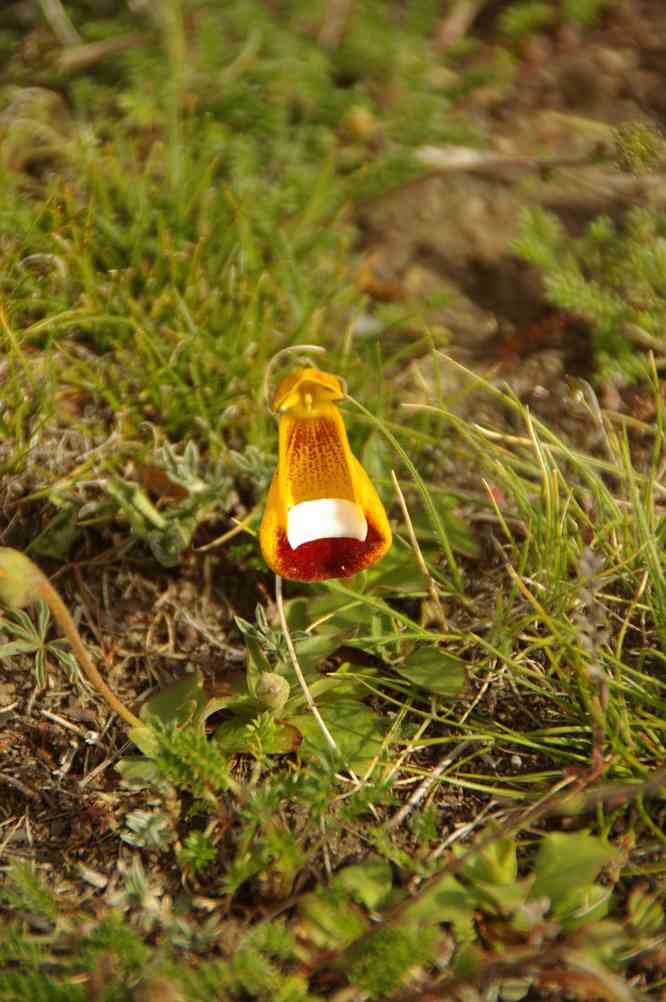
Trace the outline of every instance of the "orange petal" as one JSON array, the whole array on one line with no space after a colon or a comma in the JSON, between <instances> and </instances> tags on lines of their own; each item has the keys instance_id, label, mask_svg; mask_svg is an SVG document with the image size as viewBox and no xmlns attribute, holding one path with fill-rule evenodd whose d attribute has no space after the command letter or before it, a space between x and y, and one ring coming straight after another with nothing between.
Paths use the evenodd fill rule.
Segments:
<instances>
[{"instance_id":1,"label":"orange petal","mask_svg":"<svg viewBox=\"0 0 666 1002\"><path fill-rule=\"evenodd\" d=\"M341 498L355 503L356 495L352 474L352 456L342 418L336 406L330 403L321 403L307 416L300 416L292 411L281 414L279 429L279 472L282 498L287 509L304 501L324 498Z\"/></svg>"},{"instance_id":2,"label":"orange petal","mask_svg":"<svg viewBox=\"0 0 666 1002\"><path fill-rule=\"evenodd\" d=\"M344 392L342 384L338 377L314 368L309 367L296 370L280 382L276 390L273 401L273 409L282 412L289 410L297 411L326 402L334 402L343 398Z\"/></svg>"}]
</instances>

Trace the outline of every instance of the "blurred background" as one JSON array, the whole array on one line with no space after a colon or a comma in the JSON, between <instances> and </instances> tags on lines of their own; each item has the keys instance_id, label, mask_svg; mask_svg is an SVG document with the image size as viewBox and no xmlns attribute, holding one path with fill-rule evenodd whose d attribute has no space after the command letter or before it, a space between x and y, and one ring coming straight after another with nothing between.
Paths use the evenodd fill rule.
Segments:
<instances>
[{"instance_id":1,"label":"blurred background","mask_svg":"<svg viewBox=\"0 0 666 1002\"><path fill-rule=\"evenodd\" d=\"M156 250L147 198L177 220L169 252L184 255L214 224L217 262L228 259L242 219L243 265L257 275L266 265L291 263L290 278L276 278L284 294L270 304L276 324L296 332L353 323L361 353L372 353L380 332L385 350L400 355L425 318L439 341L455 348L466 361L495 360L522 391L534 380L523 356L546 352L536 363L555 382L565 369L613 383L637 380L645 370L643 350L661 323L660 289L638 297L629 319L645 338L595 300L596 285L605 286L611 299L635 300L636 276L613 275L610 259L660 230L665 187L638 177L653 170L663 154L659 130L666 111L666 13L660 0L330 0L305 4L283 0L236 0L222 4L192 0L80 0L16 0L0 10L0 157L5 180L5 239L8 256L22 226L10 206L14 191L42 199L53 208L57 177L67 184L68 195L112 210L88 219L88 237L103 228L99 251L116 274L141 256L141 286ZM57 250L71 280L68 295L58 286L58 306L82 304L59 229ZM28 255L55 252L52 235L32 235ZM104 314L115 311L107 298L88 290ZM602 220L584 244L576 244L595 220Z\"/></svg>"}]
</instances>

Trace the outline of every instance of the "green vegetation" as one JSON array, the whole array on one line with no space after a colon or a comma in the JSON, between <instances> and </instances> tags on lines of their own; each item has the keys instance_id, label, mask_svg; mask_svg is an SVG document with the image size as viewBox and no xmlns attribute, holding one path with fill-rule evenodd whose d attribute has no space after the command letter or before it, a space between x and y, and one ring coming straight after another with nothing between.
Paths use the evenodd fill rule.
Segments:
<instances>
[{"instance_id":1,"label":"green vegetation","mask_svg":"<svg viewBox=\"0 0 666 1002\"><path fill-rule=\"evenodd\" d=\"M521 258L543 271L547 300L560 309L569 311L589 323L597 379L647 379L650 363L645 348L661 351L666 313L666 225L663 216L646 209L637 208L628 211L619 226L606 216L597 217L587 228L582 237L571 240L555 215L537 209L524 211L520 232L514 243L514 250Z\"/></svg>"},{"instance_id":2,"label":"green vegetation","mask_svg":"<svg viewBox=\"0 0 666 1002\"><path fill-rule=\"evenodd\" d=\"M12 590L1 574L0 667L0 1002L246 1002L451 999L657 999L666 986L664 891L666 884L666 591L663 574L663 399L659 376L664 317L663 218L636 208L617 221L599 217L575 240L550 213L527 211L514 250L543 274L549 303L588 322L598 380L629 374L639 380L647 416L605 415L590 384L575 390L577 412L591 433L575 444L512 393L441 353L447 336L416 296L377 306L359 281L357 205L417 176L416 145L483 142L486 126L463 112L464 101L487 82L460 41L447 61L432 45L442 6L433 0L359 3L336 40L330 3L177 0L115 5L83 0L64 6L79 40L62 45L38 3L30 30L0 22L0 52L8 53L0 110L0 481L2 545L31 553L66 598L95 665L137 718L129 730L96 701L44 605ZM343 407L352 445L389 507L397 538L386 559L352 579L286 587L286 614L298 661L339 753L333 753L308 709L272 599L274 584L260 557L255 534L276 456L275 425L264 408L266 365L279 349L302 344L324 347L321 366L346 377L351 397ZM532 8L530 31L566 20L595 21L610 4L513 4L492 28L501 47ZM635 173L653 166L660 146L649 129L634 127L617 138L620 166ZM403 493L410 525L395 495L392 470Z\"/></svg>"},{"instance_id":3,"label":"green vegetation","mask_svg":"<svg viewBox=\"0 0 666 1002\"><path fill-rule=\"evenodd\" d=\"M526 3L511 4L498 18L498 28L502 34L514 40L519 40L541 29L551 26L556 19L556 9L552 3L530 0Z\"/></svg>"},{"instance_id":4,"label":"green vegetation","mask_svg":"<svg viewBox=\"0 0 666 1002\"><path fill-rule=\"evenodd\" d=\"M555 24L569 24L590 27L598 25L602 15L612 4L614 0L519 0L510 4L498 15L497 24L501 34L515 41L522 39L537 31L549 28Z\"/></svg>"}]
</instances>

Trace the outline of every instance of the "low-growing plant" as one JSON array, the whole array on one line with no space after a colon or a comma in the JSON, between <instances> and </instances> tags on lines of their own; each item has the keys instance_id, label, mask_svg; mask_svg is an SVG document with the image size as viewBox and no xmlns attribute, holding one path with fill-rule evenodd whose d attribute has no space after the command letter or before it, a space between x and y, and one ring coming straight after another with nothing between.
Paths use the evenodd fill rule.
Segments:
<instances>
[{"instance_id":1,"label":"low-growing plant","mask_svg":"<svg viewBox=\"0 0 666 1002\"><path fill-rule=\"evenodd\" d=\"M50 950L65 960L67 973L76 980L102 977L103 998L114 998L121 984L139 987L158 982L194 1001L215 990L216 998L233 999L240 989L253 998L264 999L269 988L274 998L319 999L316 984L359 989L369 998L389 998L429 970L441 997L455 999L481 982L517 999L527 996L531 986L552 989L559 978L621 999L619 974L642 953L651 956L663 931L664 915L658 897L637 885L622 910L616 905L612 886L598 881L604 867L608 879L617 852L604 840L583 831L545 834L529 865L519 866L514 838L498 832L480 836L476 846L457 852L439 873L426 865L421 877L423 887L412 894L395 882L391 863L375 854L338 870L328 886L297 897L299 949L291 931L279 921L268 919L239 935L219 916L197 921L192 914L172 915L159 885L152 884L138 861L124 869L110 899L127 920L89 918L76 930L83 917L64 919L43 881L28 867L13 867L5 897L25 924L43 923L41 940L37 942L15 923L0 934L0 999L62 998L57 982L48 976ZM190 837L187 852L201 861L204 841ZM169 944L165 950L151 942L156 932ZM107 959L101 972L102 950Z\"/></svg>"},{"instance_id":2,"label":"low-growing plant","mask_svg":"<svg viewBox=\"0 0 666 1002\"><path fill-rule=\"evenodd\" d=\"M666 312L666 289L663 278L665 257L664 222L659 214L647 209L637 208L629 210L619 224L604 216L595 219L580 238L571 238L555 215L539 209L527 209L523 215L519 234L512 247L523 260L539 269L543 275L546 297L549 303L584 320L589 328L597 379L645 380L649 374L649 362L646 351L650 347L660 354L663 350L663 331Z\"/></svg>"},{"instance_id":3,"label":"low-growing plant","mask_svg":"<svg viewBox=\"0 0 666 1002\"><path fill-rule=\"evenodd\" d=\"M613 0L518 0L507 5L498 16L497 23L500 34L513 41L518 41L534 33L550 27L555 24L571 24L586 27L596 26L605 12L612 6Z\"/></svg>"}]
</instances>

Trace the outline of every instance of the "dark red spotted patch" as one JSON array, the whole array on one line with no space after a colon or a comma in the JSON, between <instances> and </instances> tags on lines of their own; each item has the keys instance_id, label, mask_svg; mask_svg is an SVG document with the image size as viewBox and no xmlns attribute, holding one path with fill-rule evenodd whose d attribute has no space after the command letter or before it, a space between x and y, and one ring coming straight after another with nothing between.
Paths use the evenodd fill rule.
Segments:
<instances>
[{"instance_id":1,"label":"dark red spotted patch","mask_svg":"<svg viewBox=\"0 0 666 1002\"><path fill-rule=\"evenodd\" d=\"M278 534L278 564L282 576L291 580L313 581L352 576L372 563L375 559L377 550L381 548L385 542L384 538L370 521L366 511L366 519L368 523L368 532L365 542L346 537L315 540L302 544L295 549L290 546L285 532L281 529Z\"/></svg>"}]
</instances>

